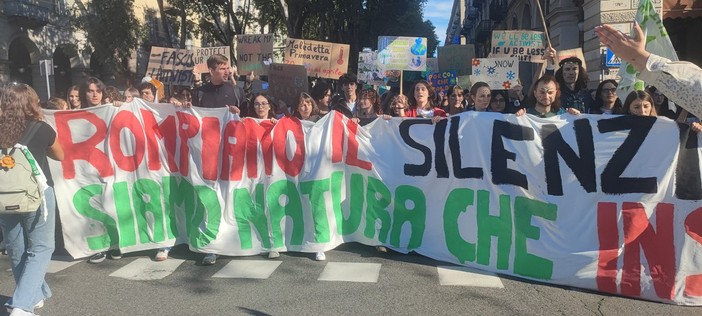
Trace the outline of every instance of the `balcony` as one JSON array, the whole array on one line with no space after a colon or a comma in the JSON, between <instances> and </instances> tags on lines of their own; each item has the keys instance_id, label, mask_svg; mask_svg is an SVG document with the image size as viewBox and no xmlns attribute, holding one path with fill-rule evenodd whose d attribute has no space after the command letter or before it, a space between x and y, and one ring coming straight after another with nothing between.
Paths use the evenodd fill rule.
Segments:
<instances>
[{"instance_id":1,"label":"balcony","mask_svg":"<svg viewBox=\"0 0 702 316\"><path fill-rule=\"evenodd\" d=\"M17 26L31 29L40 28L46 25L49 21L51 12L54 10L55 3L51 0L14 0L10 1L4 0L4 13L8 18L8 22Z\"/></svg>"},{"instance_id":2,"label":"balcony","mask_svg":"<svg viewBox=\"0 0 702 316\"><path fill-rule=\"evenodd\" d=\"M484 19L479 22L475 31L476 37L476 41L478 42L482 42L486 40L491 37L491 33L493 28L493 23L495 23L491 20Z\"/></svg>"},{"instance_id":3,"label":"balcony","mask_svg":"<svg viewBox=\"0 0 702 316\"><path fill-rule=\"evenodd\" d=\"M508 0L492 0L491 4L490 2L489 13L490 19L498 23L504 19L507 15L508 9Z\"/></svg>"}]
</instances>

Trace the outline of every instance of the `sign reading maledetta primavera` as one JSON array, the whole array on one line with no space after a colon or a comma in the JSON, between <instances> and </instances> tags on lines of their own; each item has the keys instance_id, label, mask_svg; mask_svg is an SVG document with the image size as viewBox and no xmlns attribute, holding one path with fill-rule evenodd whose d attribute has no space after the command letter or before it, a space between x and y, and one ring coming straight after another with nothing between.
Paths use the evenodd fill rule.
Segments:
<instances>
[{"instance_id":1,"label":"sign reading maledetta primavera","mask_svg":"<svg viewBox=\"0 0 702 316\"><path fill-rule=\"evenodd\" d=\"M654 117L569 115L546 119L489 113L466 112L434 124L428 119L378 120L363 128L334 111L315 124L284 117L274 126L267 120L239 119L224 109L189 109L181 111L170 105L135 102L121 107L105 106L78 111L46 113L66 154L64 161L52 165L67 250L76 258L114 247L130 252L187 242L192 250L230 255L255 255L270 249L309 252L331 249L350 240L372 245L384 244L402 252L414 251L432 258L524 278L677 304L702 305L702 186L697 135L667 119Z\"/></svg>"}]
</instances>

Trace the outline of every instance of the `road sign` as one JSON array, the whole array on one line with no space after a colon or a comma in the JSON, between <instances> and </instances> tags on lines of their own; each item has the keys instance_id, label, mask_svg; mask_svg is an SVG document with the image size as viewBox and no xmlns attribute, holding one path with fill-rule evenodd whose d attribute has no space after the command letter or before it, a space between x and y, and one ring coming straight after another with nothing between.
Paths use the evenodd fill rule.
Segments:
<instances>
[{"instance_id":1,"label":"road sign","mask_svg":"<svg viewBox=\"0 0 702 316\"><path fill-rule=\"evenodd\" d=\"M621 59L615 55L614 54L608 47L606 50L606 56L605 63L606 67L620 67L621 65Z\"/></svg>"}]
</instances>

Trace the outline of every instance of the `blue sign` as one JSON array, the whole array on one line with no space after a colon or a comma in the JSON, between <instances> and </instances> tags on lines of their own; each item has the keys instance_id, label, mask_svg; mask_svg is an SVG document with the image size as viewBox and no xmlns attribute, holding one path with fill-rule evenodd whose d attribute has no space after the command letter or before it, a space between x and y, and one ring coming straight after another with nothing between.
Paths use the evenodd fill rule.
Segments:
<instances>
[{"instance_id":1,"label":"blue sign","mask_svg":"<svg viewBox=\"0 0 702 316\"><path fill-rule=\"evenodd\" d=\"M620 67L621 65L621 59L615 55L614 54L608 47L606 50L606 58L605 63L606 67Z\"/></svg>"}]
</instances>

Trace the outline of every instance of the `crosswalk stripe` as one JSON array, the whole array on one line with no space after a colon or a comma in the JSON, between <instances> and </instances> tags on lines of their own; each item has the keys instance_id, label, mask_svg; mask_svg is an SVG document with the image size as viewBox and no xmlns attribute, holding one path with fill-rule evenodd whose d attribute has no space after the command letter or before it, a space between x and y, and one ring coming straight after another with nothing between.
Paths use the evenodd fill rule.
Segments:
<instances>
[{"instance_id":1,"label":"crosswalk stripe","mask_svg":"<svg viewBox=\"0 0 702 316\"><path fill-rule=\"evenodd\" d=\"M109 276L122 278L132 280L156 280L165 278L174 272L184 261L179 259L168 259L167 261L157 262L147 258L139 258L110 274Z\"/></svg>"},{"instance_id":2,"label":"crosswalk stripe","mask_svg":"<svg viewBox=\"0 0 702 316\"><path fill-rule=\"evenodd\" d=\"M48 273L57 273L74 265L82 261L79 260L75 261L70 261L62 259L63 260L51 260L48 267L47 272Z\"/></svg>"},{"instance_id":3,"label":"crosswalk stripe","mask_svg":"<svg viewBox=\"0 0 702 316\"><path fill-rule=\"evenodd\" d=\"M227 265L212 276L214 278L235 278L258 279L267 279L278 267L282 263L281 261L261 260L232 260Z\"/></svg>"},{"instance_id":4,"label":"crosswalk stripe","mask_svg":"<svg viewBox=\"0 0 702 316\"><path fill-rule=\"evenodd\" d=\"M437 269L440 285L470 286L475 287L504 288L503 284L500 279L495 274L466 267L456 266L438 266Z\"/></svg>"},{"instance_id":5,"label":"crosswalk stripe","mask_svg":"<svg viewBox=\"0 0 702 316\"><path fill-rule=\"evenodd\" d=\"M339 262L328 262L325 267L318 280L323 281L361 282L376 283L380 272L381 264L373 263L361 263Z\"/></svg>"}]
</instances>

